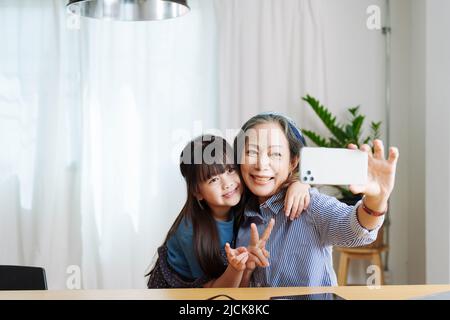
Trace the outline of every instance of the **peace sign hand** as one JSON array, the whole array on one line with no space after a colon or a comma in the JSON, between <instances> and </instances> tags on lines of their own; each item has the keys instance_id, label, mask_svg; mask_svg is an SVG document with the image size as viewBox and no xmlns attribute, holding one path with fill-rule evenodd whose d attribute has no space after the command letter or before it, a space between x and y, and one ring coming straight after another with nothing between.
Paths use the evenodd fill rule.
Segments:
<instances>
[{"instance_id":1,"label":"peace sign hand","mask_svg":"<svg viewBox=\"0 0 450 320\"><path fill-rule=\"evenodd\" d=\"M247 265L247 269L253 269L257 266L262 267L266 267L270 265L268 260L269 256L269 252L265 249L265 245L270 236L275 222L273 218L272 218L260 238L256 225L253 222L251 225L251 233L250 242L246 250L250 253Z\"/></svg>"}]
</instances>

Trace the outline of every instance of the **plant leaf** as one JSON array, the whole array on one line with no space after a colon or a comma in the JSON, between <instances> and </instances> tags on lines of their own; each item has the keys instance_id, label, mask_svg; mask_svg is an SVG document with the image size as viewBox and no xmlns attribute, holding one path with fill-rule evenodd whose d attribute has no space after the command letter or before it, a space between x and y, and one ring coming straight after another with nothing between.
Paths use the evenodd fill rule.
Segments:
<instances>
[{"instance_id":1,"label":"plant leaf","mask_svg":"<svg viewBox=\"0 0 450 320\"><path fill-rule=\"evenodd\" d=\"M365 116L359 115L353 119L352 124L353 140L356 145L359 145L360 140L359 142L361 131L361 129L365 119Z\"/></svg>"},{"instance_id":2,"label":"plant leaf","mask_svg":"<svg viewBox=\"0 0 450 320\"><path fill-rule=\"evenodd\" d=\"M330 147L335 148L346 148L346 145L345 145L333 138L330 138L329 141L330 141L329 143Z\"/></svg>"},{"instance_id":3,"label":"plant leaf","mask_svg":"<svg viewBox=\"0 0 450 320\"><path fill-rule=\"evenodd\" d=\"M371 126L372 136L373 139L376 139L380 138L381 135L380 131L381 123L383 122L379 121L381 122L371 122Z\"/></svg>"},{"instance_id":4,"label":"plant leaf","mask_svg":"<svg viewBox=\"0 0 450 320\"><path fill-rule=\"evenodd\" d=\"M347 135L343 129L343 127L336 122L336 118L327 108L320 104L320 102L311 96L307 95L308 96L301 98L306 101L328 129L342 145L345 144L348 139Z\"/></svg>"},{"instance_id":5,"label":"plant leaf","mask_svg":"<svg viewBox=\"0 0 450 320\"><path fill-rule=\"evenodd\" d=\"M307 137L316 145L320 147L330 147L329 143L322 137L316 133L312 131L308 130L302 130L303 135Z\"/></svg>"},{"instance_id":6,"label":"plant leaf","mask_svg":"<svg viewBox=\"0 0 450 320\"><path fill-rule=\"evenodd\" d=\"M354 116L352 117L356 117L358 114L358 113L360 106L355 106L357 107L349 108L348 111Z\"/></svg>"},{"instance_id":7,"label":"plant leaf","mask_svg":"<svg viewBox=\"0 0 450 320\"><path fill-rule=\"evenodd\" d=\"M304 135L314 142L317 146L324 147L346 148L349 143L353 143L360 146L363 125L366 117L359 114L359 106L346 109L351 114L351 118L346 124L340 124L336 121L336 117L316 99L307 94L302 100L306 101L327 128L331 132L333 136L327 139L314 132L307 130L303 130ZM382 122L371 122L370 133L361 143L367 144L371 141L380 137L380 130ZM344 197L354 195L344 186L333 186L339 189Z\"/></svg>"}]
</instances>

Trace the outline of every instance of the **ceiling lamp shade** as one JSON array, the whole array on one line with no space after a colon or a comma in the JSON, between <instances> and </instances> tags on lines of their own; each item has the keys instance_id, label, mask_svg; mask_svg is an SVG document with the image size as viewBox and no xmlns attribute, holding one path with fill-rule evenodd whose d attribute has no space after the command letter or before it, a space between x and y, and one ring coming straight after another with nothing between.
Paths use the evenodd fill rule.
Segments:
<instances>
[{"instance_id":1,"label":"ceiling lamp shade","mask_svg":"<svg viewBox=\"0 0 450 320\"><path fill-rule=\"evenodd\" d=\"M133 21L143 21L160 20L174 18L184 15L190 10L186 0L70 0L66 7L70 13L92 18L108 20Z\"/></svg>"}]
</instances>

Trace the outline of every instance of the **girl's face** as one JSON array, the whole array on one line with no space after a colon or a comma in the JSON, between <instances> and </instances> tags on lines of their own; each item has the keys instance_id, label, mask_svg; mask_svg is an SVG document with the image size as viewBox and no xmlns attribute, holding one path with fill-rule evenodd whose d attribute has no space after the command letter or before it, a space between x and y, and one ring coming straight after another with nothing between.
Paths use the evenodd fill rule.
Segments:
<instances>
[{"instance_id":1,"label":"girl's face","mask_svg":"<svg viewBox=\"0 0 450 320\"><path fill-rule=\"evenodd\" d=\"M246 132L247 136L244 153L242 153L241 166L241 173L245 183L252 193L258 197L260 203L262 203L279 191L280 187L284 184L288 177L290 172L295 168L297 159L291 161L288 141L282 129L278 123L269 122L257 125Z\"/></svg>"},{"instance_id":2,"label":"girl's face","mask_svg":"<svg viewBox=\"0 0 450 320\"><path fill-rule=\"evenodd\" d=\"M200 200L204 200L208 204L216 219L223 220L227 219L230 208L238 204L241 198L243 187L237 171L235 168L230 168L222 174L214 176L198 185L199 193L197 197Z\"/></svg>"}]
</instances>

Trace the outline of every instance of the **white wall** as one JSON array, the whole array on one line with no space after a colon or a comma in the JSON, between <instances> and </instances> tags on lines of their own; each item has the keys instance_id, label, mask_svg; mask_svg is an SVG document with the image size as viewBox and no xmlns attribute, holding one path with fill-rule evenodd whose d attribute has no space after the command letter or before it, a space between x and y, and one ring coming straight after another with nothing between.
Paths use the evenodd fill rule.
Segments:
<instances>
[{"instance_id":1,"label":"white wall","mask_svg":"<svg viewBox=\"0 0 450 320\"><path fill-rule=\"evenodd\" d=\"M450 277L450 153L450 130L448 124L450 117L450 39L448 35L450 28L450 21L447 16L450 11L450 2L445 0L391 0L393 12L392 69L393 84L392 139L394 143L400 146L400 157L396 190L393 196L392 207L398 207L398 215L393 216L393 229L399 230L392 236L393 282L398 283L405 281L410 284L431 283L450 283ZM405 248L407 253L396 250ZM406 270L404 275L398 273L402 270ZM404 269L404 257L407 263Z\"/></svg>"},{"instance_id":2,"label":"white wall","mask_svg":"<svg viewBox=\"0 0 450 320\"><path fill-rule=\"evenodd\" d=\"M450 20L448 16L450 9L450 0L426 0L426 8L426 123L426 250L427 283L450 283L450 243L449 239L450 221L450 202L449 198L450 182L450 128L449 124L450 114Z\"/></svg>"},{"instance_id":3,"label":"white wall","mask_svg":"<svg viewBox=\"0 0 450 320\"><path fill-rule=\"evenodd\" d=\"M371 121L382 121L386 125L385 102L385 39L381 31L369 30L366 26L367 15L366 10L369 5L378 5L383 15L385 11L385 0L347 0L337 1L323 0L324 42L326 57L327 77L327 89L328 95L324 100L326 105L340 117L346 117L346 108L361 104L361 112L367 116L366 125ZM392 5L392 69L391 145L400 147L400 159L396 187L391 199L390 215L391 219L390 234L389 270L386 279L389 283L403 284L408 282L407 262L408 258L408 200L409 194L408 127L403 124L408 115L409 99L409 70L410 8L409 0L393 0ZM364 272L369 263L355 260L350 266L349 283L365 283L367 276ZM382 126L383 139L386 139L386 128ZM335 259L335 268L339 261Z\"/></svg>"},{"instance_id":4,"label":"white wall","mask_svg":"<svg viewBox=\"0 0 450 320\"><path fill-rule=\"evenodd\" d=\"M410 55L409 64L411 68L409 73L410 85L410 106L407 112L409 121L408 136L408 156L407 154L409 188L408 209L405 217L408 227L408 258L407 262L408 280L408 284L420 284L426 282L425 257L425 139L425 135L426 75L426 71L425 60L426 56L425 39L425 0L414 0L406 2L411 5L410 16L408 23L410 27ZM408 56L408 51L404 53Z\"/></svg>"},{"instance_id":5,"label":"white wall","mask_svg":"<svg viewBox=\"0 0 450 320\"><path fill-rule=\"evenodd\" d=\"M391 0L391 87L390 138L391 144L399 147L400 152L395 189L390 201L390 242L388 282L394 284L446 283L450 280L450 204L449 200L450 180L450 151L448 122L450 118L450 36L450 20L445 16L450 10L450 2L445 0ZM328 106L339 115L344 115L345 107L361 103L361 110L372 120L385 120L384 99L384 38L380 32L370 31L365 28L366 7L373 4L379 5L384 15L384 1L366 1L354 0L332 1L323 0L324 8L323 13L326 54L328 96L323 98ZM363 263L353 263L350 280L359 283L364 280Z\"/></svg>"},{"instance_id":6,"label":"white wall","mask_svg":"<svg viewBox=\"0 0 450 320\"><path fill-rule=\"evenodd\" d=\"M367 7L375 4L383 8L383 0L346 0L334 1L326 0L323 15L325 25L324 30L324 42L326 58L327 76L327 102L329 106L343 116L347 116L345 109L352 106L361 105L360 111L367 115L367 124L371 120L377 121L385 119L384 108L384 38L380 31L367 29L366 22L368 16L366 12Z\"/></svg>"},{"instance_id":7,"label":"white wall","mask_svg":"<svg viewBox=\"0 0 450 320\"><path fill-rule=\"evenodd\" d=\"M407 124L409 120L410 92L410 87L409 83L410 75L409 71L410 67L410 2L406 0L390 0L391 16L391 74L390 139L390 144L399 147L400 156L397 168L396 183L390 202L390 225L389 242L390 248L388 258L389 272L386 279L393 284L403 284L408 283L407 273L408 247L408 219L409 187L409 137Z\"/></svg>"},{"instance_id":8,"label":"white wall","mask_svg":"<svg viewBox=\"0 0 450 320\"><path fill-rule=\"evenodd\" d=\"M366 24L367 15L366 10L368 6L375 4L383 8L384 0L342 0L338 1L328 0L321 0L321 20L324 24L323 30L324 38L326 77L326 97L317 97L341 119L346 120L348 113L347 108L361 105L360 111L367 116L366 125L373 121L384 121L385 116L384 111L384 40L380 31L372 31L367 29ZM316 130L329 134L320 122L313 122L317 118L311 111L308 125L312 122Z\"/></svg>"}]
</instances>

